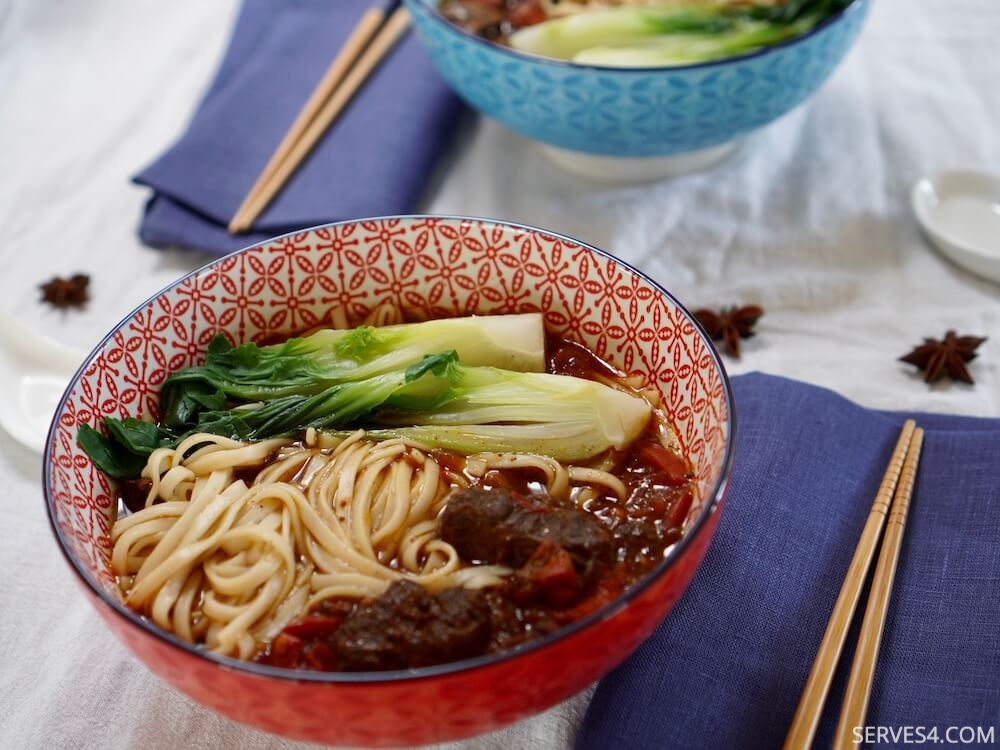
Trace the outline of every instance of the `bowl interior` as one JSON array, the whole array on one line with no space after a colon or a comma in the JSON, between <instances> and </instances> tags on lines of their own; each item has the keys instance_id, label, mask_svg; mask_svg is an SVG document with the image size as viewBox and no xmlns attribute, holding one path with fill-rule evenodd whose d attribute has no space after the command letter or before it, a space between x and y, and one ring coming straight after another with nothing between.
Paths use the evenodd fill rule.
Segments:
<instances>
[{"instance_id":1,"label":"bowl interior","mask_svg":"<svg viewBox=\"0 0 1000 750\"><path fill-rule=\"evenodd\" d=\"M603 252L561 236L519 226L474 219L431 217L399 217L339 223L293 234L229 255L187 276L140 306L107 336L76 375L55 415L47 446L44 478L49 511L64 551L90 585L116 599L119 595L109 568L110 530L118 506L113 485L90 462L74 439L81 423L96 427L104 416L157 418L157 390L169 372L199 361L213 336L221 332L235 342L269 340L346 317L359 319L380 304L391 303L418 319L479 313L543 312L548 329L583 344L628 373L639 375L661 392L666 412L696 469L699 497L687 518L690 526L718 493L727 460L731 420L727 382L716 351L680 305L653 282Z\"/></svg>"},{"instance_id":2,"label":"bowl interior","mask_svg":"<svg viewBox=\"0 0 1000 750\"><path fill-rule=\"evenodd\" d=\"M433 18L442 25L471 40L475 43L517 58L549 65L586 70L616 71L625 74L640 74L647 72L681 73L685 71L707 68L715 68L757 56L802 42L842 18L845 14L857 12L860 7L867 5L870 0L853 0L845 7L833 13L818 24L804 33L750 52L745 52L716 60L659 66L635 67L621 67L606 65L583 64L521 51L505 44L496 43L483 38L448 20L439 10L440 0L403 0L413 10L418 10Z\"/></svg>"}]
</instances>

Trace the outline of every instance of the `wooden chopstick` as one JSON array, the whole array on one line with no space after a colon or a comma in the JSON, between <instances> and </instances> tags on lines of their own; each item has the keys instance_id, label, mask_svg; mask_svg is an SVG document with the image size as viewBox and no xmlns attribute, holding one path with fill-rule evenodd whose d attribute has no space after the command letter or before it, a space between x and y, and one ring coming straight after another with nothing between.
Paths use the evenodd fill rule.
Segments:
<instances>
[{"instance_id":1,"label":"wooden chopstick","mask_svg":"<svg viewBox=\"0 0 1000 750\"><path fill-rule=\"evenodd\" d=\"M858 603L904 463L904 459L916 427L914 420L907 420L903 427L858 543L837 599L784 744L785 750L799 750L810 746L815 734L849 627Z\"/></svg>"},{"instance_id":2,"label":"wooden chopstick","mask_svg":"<svg viewBox=\"0 0 1000 750\"><path fill-rule=\"evenodd\" d=\"M385 13L376 8L366 12L342 49L335 59L230 222L228 229L233 234L246 232L262 211L266 208L375 69L408 29L410 18L405 8L399 6L379 29Z\"/></svg>"},{"instance_id":3,"label":"wooden chopstick","mask_svg":"<svg viewBox=\"0 0 1000 750\"><path fill-rule=\"evenodd\" d=\"M878 654L897 566L924 435L924 430L916 428L903 467L901 479L893 501L867 604L834 742L834 748L855 748L854 728L862 726L867 711Z\"/></svg>"},{"instance_id":4,"label":"wooden chopstick","mask_svg":"<svg viewBox=\"0 0 1000 750\"><path fill-rule=\"evenodd\" d=\"M278 167L285 159L326 102L340 83L360 53L384 20L385 14L382 9L376 7L366 11L312 93L306 104L300 112L238 209L229 228L233 233L236 221L248 208L252 198L262 189Z\"/></svg>"}]
</instances>

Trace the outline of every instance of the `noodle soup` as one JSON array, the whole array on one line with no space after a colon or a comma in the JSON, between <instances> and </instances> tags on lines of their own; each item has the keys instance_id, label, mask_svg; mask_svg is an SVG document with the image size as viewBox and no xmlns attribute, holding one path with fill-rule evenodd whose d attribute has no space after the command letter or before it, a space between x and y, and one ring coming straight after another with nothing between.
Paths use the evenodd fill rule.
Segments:
<instances>
[{"instance_id":1,"label":"noodle soup","mask_svg":"<svg viewBox=\"0 0 1000 750\"><path fill-rule=\"evenodd\" d=\"M741 56L802 36L851 4L852 0L440 0L439 11L448 21L481 38L530 54L592 66L624 68L649 68L683 66Z\"/></svg>"},{"instance_id":2,"label":"noodle soup","mask_svg":"<svg viewBox=\"0 0 1000 750\"><path fill-rule=\"evenodd\" d=\"M174 373L164 386L161 424L106 420L106 436L81 430L81 443L101 467L120 478L122 513L111 529L111 566L127 605L173 635L217 654L289 668L325 671L385 671L440 664L503 651L573 623L609 603L653 568L680 538L695 495L694 475L654 392L578 344L545 334L540 315L524 315L404 324L396 310L380 308L353 330L321 331L267 347L214 344L205 364Z\"/></svg>"}]
</instances>

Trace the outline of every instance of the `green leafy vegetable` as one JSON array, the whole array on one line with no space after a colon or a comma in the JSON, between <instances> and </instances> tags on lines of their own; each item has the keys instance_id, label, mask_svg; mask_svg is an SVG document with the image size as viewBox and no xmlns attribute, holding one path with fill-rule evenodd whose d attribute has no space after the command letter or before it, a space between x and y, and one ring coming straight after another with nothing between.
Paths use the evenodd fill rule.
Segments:
<instances>
[{"instance_id":1,"label":"green leafy vegetable","mask_svg":"<svg viewBox=\"0 0 1000 750\"><path fill-rule=\"evenodd\" d=\"M191 434L205 432L242 440L257 440L300 433L304 429L339 430L365 425L373 438L408 437L426 444L465 452L490 451L538 452L560 460L582 460L612 447L623 448L642 433L652 413L645 400L593 381L562 375L517 372L490 367L467 367L460 364L455 350L427 356L410 366L353 382L338 383L314 394L289 395L241 406L203 411L194 424L181 433L133 419L104 419L106 436L84 425L77 436L82 447L101 469L115 478L138 476L149 454L159 446L172 446Z\"/></svg>"},{"instance_id":2,"label":"green leafy vegetable","mask_svg":"<svg viewBox=\"0 0 1000 750\"><path fill-rule=\"evenodd\" d=\"M203 413L194 432L206 432L242 440L257 440L286 435L292 435L310 427L325 429L353 425L374 417L376 410L383 408L400 411L415 407L432 408L445 398L451 386L457 355L453 351L426 357L423 361L406 369L380 375L357 382L337 384L313 396L285 396L253 406Z\"/></svg>"},{"instance_id":3,"label":"green leafy vegetable","mask_svg":"<svg viewBox=\"0 0 1000 750\"><path fill-rule=\"evenodd\" d=\"M429 356L409 367L355 382L336 384L317 394L283 396L272 400L200 413L197 422L182 433L131 418L123 420L105 418L103 422L107 435L103 435L87 425L82 425L78 433L78 442L99 468L110 476L120 479L138 476L151 452L161 446L174 446L193 433L209 433L241 440L256 440L298 433L310 427L335 429L351 425L371 416L374 411L383 406L397 412L410 408L432 408L445 397L452 385L458 355L451 351Z\"/></svg>"},{"instance_id":4,"label":"green leafy vegetable","mask_svg":"<svg viewBox=\"0 0 1000 750\"><path fill-rule=\"evenodd\" d=\"M279 345L261 347L251 343L233 347L221 334L212 342L204 364L179 371L166 379L160 396L165 425L177 431L195 427L202 412L223 410L226 400L246 402L269 400L288 396L317 394L335 384L359 381L401 369L421 361L424 356L454 349L465 364L472 366L488 364L513 370L536 371L544 370L544 328L540 314L524 314L446 319L376 328L364 327L348 330L321 330L307 337L290 339Z\"/></svg>"},{"instance_id":5,"label":"green leafy vegetable","mask_svg":"<svg viewBox=\"0 0 1000 750\"><path fill-rule=\"evenodd\" d=\"M124 479L138 476L152 451L158 447L174 443L170 435L153 424L132 418L121 420L109 417L102 420L108 435L103 435L88 425L81 425L77 437L79 444L99 469L109 476L118 479Z\"/></svg>"},{"instance_id":6,"label":"green leafy vegetable","mask_svg":"<svg viewBox=\"0 0 1000 750\"><path fill-rule=\"evenodd\" d=\"M462 452L495 451L536 452L561 460L582 460L614 447L622 449L642 433L652 413L648 404L640 398L593 381L568 376L515 372L487 367L467 367L460 365L454 352L432 356L404 371L382 375L357 383L339 384L313 396L291 396L269 401L258 407L233 409L203 414L196 430L244 440L255 440L295 433L309 427L328 431L351 426L375 426L366 432L376 439L407 437L430 446L448 448Z\"/></svg>"},{"instance_id":7,"label":"green leafy vegetable","mask_svg":"<svg viewBox=\"0 0 1000 750\"><path fill-rule=\"evenodd\" d=\"M726 58L748 53L803 34L849 4L853 0L791 0L779 5L693 4L689 7L623 7L564 16L521 29L510 36L510 45L518 50L542 56L593 65L619 67L656 67L688 64Z\"/></svg>"}]
</instances>

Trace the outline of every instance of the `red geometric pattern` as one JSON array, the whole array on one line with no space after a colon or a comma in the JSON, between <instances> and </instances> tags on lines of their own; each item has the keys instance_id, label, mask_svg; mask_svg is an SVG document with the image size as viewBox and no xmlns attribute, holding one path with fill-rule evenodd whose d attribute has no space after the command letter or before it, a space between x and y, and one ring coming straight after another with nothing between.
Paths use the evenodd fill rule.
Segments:
<instances>
[{"instance_id":1,"label":"red geometric pattern","mask_svg":"<svg viewBox=\"0 0 1000 750\"><path fill-rule=\"evenodd\" d=\"M722 472L730 428L723 374L705 341L684 310L628 267L567 239L534 230L486 221L419 217L345 223L296 234L220 259L160 294L120 324L106 344L91 357L57 417L58 426L48 449L48 476L54 518L68 542L69 552L105 591L117 595L108 567L113 491L75 443L80 424L96 426L103 416L157 416L157 392L167 373L200 360L213 336L221 332L234 342L268 340L329 322L336 307L357 319L382 303L393 303L414 319L455 315L542 311L549 329L584 344L626 372L639 375L662 393L666 411L697 471L702 502L709 497ZM619 661L652 629L686 585L711 534L704 528L686 554L625 611L582 633L616 622L630 623L620 645L597 647L588 666L573 666L573 679L557 680L531 704L488 707L460 712L471 724L437 719L432 733L399 724L398 742L428 742L496 726L567 697ZM99 605L111 625L157 671L190 694L228 714L274 731L319 741L374 743L386 738L357 727L349 731L328 717L287 722L295 704L286 681L263 680L280 693L282 709L263 711L254 697L253 708L217 705L203 686L218 681L221 671L211 661L185 656ZM245 687L263 678L228 670L229 685L217 695L252 694ZM461 680L448 689L451 704L465 696ZM490 679L524 679L521 666ZM660 600L639 605L658 589Z\"/></svg>"}]
</instances>

